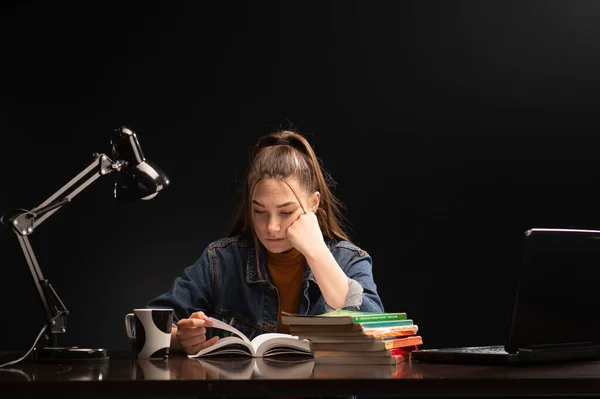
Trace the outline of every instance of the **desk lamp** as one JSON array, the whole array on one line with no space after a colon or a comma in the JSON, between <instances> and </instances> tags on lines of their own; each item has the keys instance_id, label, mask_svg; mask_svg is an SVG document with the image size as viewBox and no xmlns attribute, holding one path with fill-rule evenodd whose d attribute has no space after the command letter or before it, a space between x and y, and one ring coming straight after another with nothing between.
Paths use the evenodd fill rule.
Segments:
<instances>
[{"instance_id":1,"label":"desk lamp","mask_svg":"<svg viewBox=\"0 0 600 399\"><path fill-rule=\"evenodd\" d=\"M169 180L162 170L145 158L135 133L126 126L115 130L111 141L112 159L104 154L95 153L93 162L80 173L37 207L30 210L20 209L3 216L0 220L3 224L10 225L17 236L46 315L46 324L33 345L35 354L34 359L39 362L103 361L108 359L107 350L96 348L62 347L58 346L58 334L66 333L68 310L48 280L43 276L28 238L42 222L67 203L99 177L114 172L118 173L114 186L114 198L121 202L139 199L147 200L155 197L158 193L169 185ZM42 334L47 343L40 347L35 347Z\"/></svg>"}]
</instances>

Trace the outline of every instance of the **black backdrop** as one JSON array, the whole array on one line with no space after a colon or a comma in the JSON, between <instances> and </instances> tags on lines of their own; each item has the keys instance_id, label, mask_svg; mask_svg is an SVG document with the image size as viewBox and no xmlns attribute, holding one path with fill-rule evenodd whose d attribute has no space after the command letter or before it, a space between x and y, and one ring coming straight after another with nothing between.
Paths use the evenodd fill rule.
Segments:
<instances>
[{"instance_id":1,"label":"black backdrop","mask_svg":"<svg viewBox=\"0 0 600 399\"><path fill-rule=\"evenodd\" d=\"M120 205L111 200L111 176L103 177L41 225L30 237L43 271L70 310L69 329L61 344L129 349L123 326L124 314L169 288L172 280L199 256L205 245L227 233L236 188L247 162L247 149L260 135L277 128L294 126L311 140L326 167L338 183L334 192L344 202L354 241L373 255L375 279L387 311L405 311L419 324L425 347L494 343L503 340L523 231L534 226L598 228L597 104L600 85L600 4L594 1L417 1L177 2L78 2L55 4L39 1L3 2L0 18L2 77L0 129L2 139L0 209L34 208L90 163L94 152L106 152L111 130L124 124L136 130L146 156L161 166L172 180L170 188L152 200ZM0 349L29 349L43 324L43 314L15 235L6 227L0 231L0 290L3 305Z\"/></svg>"}]
</instances>

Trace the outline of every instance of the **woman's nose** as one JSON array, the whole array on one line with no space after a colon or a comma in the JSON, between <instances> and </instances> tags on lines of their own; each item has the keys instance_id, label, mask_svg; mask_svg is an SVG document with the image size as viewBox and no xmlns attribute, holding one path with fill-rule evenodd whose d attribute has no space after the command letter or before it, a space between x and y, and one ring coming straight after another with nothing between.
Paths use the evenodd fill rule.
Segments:
<instances>
[{"instance_id":1,"label":"woman's nose","mask_svg":"<svg viewBox=\"0 0 600 399\"><path fill-rule=\"evenodd\" d=\"M270 220L267 227L270 232L277 232L280 230L280 226L277 220Z\"/></svg>"}]
</instances>

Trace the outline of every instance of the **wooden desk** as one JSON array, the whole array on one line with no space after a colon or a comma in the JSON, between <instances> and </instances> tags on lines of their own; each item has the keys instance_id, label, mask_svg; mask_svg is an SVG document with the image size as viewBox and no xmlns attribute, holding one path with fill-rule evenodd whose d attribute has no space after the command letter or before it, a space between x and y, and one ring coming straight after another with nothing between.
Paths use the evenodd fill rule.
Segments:
<instances>
[{"instance_id":1,"label":"wooden desk","mask_svg":"<svg viewBox=\"0 0 600 399\"><path fill-rule=\"evenodd\" d=\"M129 397L288 397L347 397L356 394L359 398L390 397L442 397L474 395L478 397L491 396L501 397L600 396L600 361L538 366L483 366L428 364L415 361L393 366L315 366L311 361L302 365L294 372L272 370L269 375L257 373L255 360L237 361L226 361L216 368L181 355L171 355L168 361L137 360L109 353L111 358L108 362L95 364L44 364L22 363L0 369L0 397L8 393L18 393L18 397L40 396L50 394L62 397ZM2 364L8 358L2 356Z\"/></svg>"}]
</instances>

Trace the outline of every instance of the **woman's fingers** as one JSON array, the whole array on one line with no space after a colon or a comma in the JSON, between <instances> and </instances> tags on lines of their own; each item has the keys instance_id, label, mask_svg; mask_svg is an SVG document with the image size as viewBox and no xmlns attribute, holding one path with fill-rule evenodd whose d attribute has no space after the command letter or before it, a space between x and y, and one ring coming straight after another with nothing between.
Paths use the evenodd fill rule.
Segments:
<instances>
[{"instance_id":1,"label":"woman's fingers","mask_svg":"<svg viewBox=\"0 0 600 399\"><path fill-rule=\"evenodd\" d=\"M178 329L187 329L199 327L212 327L212 323L211 321L199 318L191 318L191 317L187 319L181 319L177 324Z\"/></svg>"},{"instance_id":2,"label":"woman's fingers","mask_svg":"<svg viewBox=\"0 0 600 399\"><path fill-rule=\"evenodd\" d=\"M212 327L212 323L202 311L192 313L189 318L180 320L177 324L177 339L187 354L194 354L203 349L215 343L218 339L218 337L214 337L207 341L206 338L206 328Z\"/></svg>"},{"instance_id":3,"label":"woman's fingers","mask_svg":"<svg viewBox=\"0 0 600 399\"><path fill-rule=\"evenodd\" d=\"M177 335L179 340L182 341L192 338L196 336L205 335L206 333L206 328L202 327L195 327L197 328L185 329L179 329L178 327Z\"/></svg>"},{"instance_id":4,"label":"woman's fingers","mask_svg":"<svg viewBox=\"0 0 600 399\"><path fill-rule=\"evenodd\" d=\"M201 319L208 320L208 316L202 311L197 311L199 312L195 312L190 315L190 318L197 319Z\"/></svg>"},{"instance_id":5,"label":"woman's fingers","mask_svg":"<svg viewBox=\"0 0 600 399\"><path fill-rule=\"evenodd\" d=\"M206 341L206 335L204 334L199 334L191 336L184 338L180 338L179 340L181 344L184 348L187 348L198 345Z\"/></svg>"},{"instance_id":6,"label":"woman's fingers","mask_svg":"<svg viewBox=\"0 0 600 399\"><path fill-rule=\"evenodd\" d=\"M188 347L184 346L185 350L185 351L188 355L192 355L197 353L201 350L215 344L219 339L218 335L208 340L205 340L202 342L197 343Z\"/></svg>"}]
</instances>

